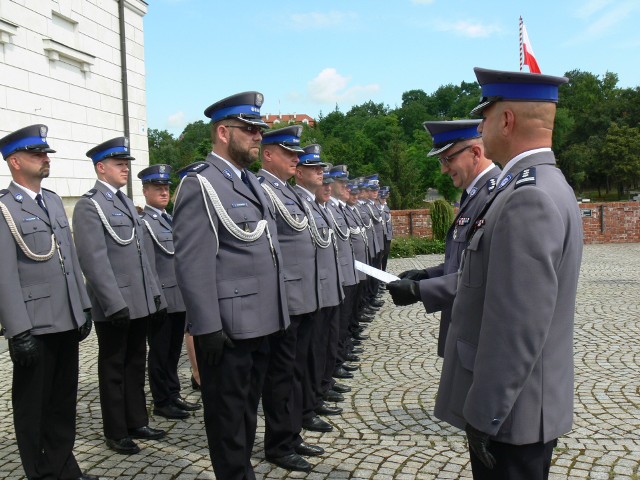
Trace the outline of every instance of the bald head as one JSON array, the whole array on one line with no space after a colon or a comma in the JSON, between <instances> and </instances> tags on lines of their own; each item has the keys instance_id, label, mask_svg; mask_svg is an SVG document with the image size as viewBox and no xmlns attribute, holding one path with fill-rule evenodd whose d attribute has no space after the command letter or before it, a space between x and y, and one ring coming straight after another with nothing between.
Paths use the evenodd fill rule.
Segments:
<instances>
[{"instance_id":1,"label":"bald head","mask_svg":"<svg viewBox=\"0 0 640 480\"><path fill-rule=\"evenodd\" d=\"M483 120L478 129L482 134L486 155L503 166L512 158L525 151L540 148L551 147L553 127L556 109L556 104L549 102L537 102L506 101L495 103L483 111Z\"/></svg>"}]
</instances>

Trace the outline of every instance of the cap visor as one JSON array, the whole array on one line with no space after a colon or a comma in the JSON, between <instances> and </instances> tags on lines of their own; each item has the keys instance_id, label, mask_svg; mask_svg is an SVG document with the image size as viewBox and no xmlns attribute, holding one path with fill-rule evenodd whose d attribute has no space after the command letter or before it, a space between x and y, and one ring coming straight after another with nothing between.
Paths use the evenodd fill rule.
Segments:
<instances>
[{"instance_id":1,"label":"cap visor","mask_svg":"<svg viewBox=\"0 0 640 480\"><path fill-rule=\"evenodd\" d=\"M228 117L248 124L258 126L264 128L269 128L269 125L264 122L261 118L252 118L254 119L243 117Z\"/></svg>"},{"instance_id":2,"label":"cap visor","mask_svg":"<svg viewBox=\"0 0 640 480\"><path fill-rule=\"evenodd\" d=\"M454 142L450 142L452 143L447 144L444 146L438 148L434 147L427 155L428 157L436 155L446 150L451 147L456 143Z\"/></svg>"},{"instance_id":3,"label":"cap visor","mask_svg":"<svg viewBox=\"0 0 640 480\"><path fill-rule=\"evenodd\" d=\"M304 149L298 146L288 146L281 143L279 144L277 144L286 150L298 153L304 153Z\"/></svg>"},{"instance_id":4,"label":"cap visor","mask_svg":"<svg viewBox=\"0 0 640 480\"><path fill-rule=\"evenodd\" d=\"M490 100L488 101L482 102L474 108L471 110L470 115L471 116L479 117L484 109L485 109L490 105L495 102Z\"/></svg>"}]
</instances>

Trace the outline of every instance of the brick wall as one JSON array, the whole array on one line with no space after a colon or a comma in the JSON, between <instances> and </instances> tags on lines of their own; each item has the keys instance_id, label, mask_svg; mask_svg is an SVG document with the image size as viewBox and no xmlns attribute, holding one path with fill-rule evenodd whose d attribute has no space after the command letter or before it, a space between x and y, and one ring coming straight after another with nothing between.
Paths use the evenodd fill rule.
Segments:
<instances>
[{"instance_id":1,"label":"brick wall","mask_svg":"<svg viewBox=\"0 0 640 480\"><path fill-rule=\"evenodd\" d=\"M633 243L640 242L640 202L611 202L609 203L583 203L579 204L582 214L585 242L589 244L606 243ZM429 209L391 211L395 236L425 236L431 238L432 234L432 227Z\"/></svg>"}]
</instances>

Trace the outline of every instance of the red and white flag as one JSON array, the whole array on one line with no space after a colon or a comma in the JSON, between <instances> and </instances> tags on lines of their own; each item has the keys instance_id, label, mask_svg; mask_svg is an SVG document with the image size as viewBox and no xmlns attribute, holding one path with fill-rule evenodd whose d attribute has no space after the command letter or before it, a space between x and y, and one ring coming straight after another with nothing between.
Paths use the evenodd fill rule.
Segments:
<instances>
[{"instance_id":1,"label":"red and white flag","mask_svg":"<svg viewBox=\"0 0 640 480\"><path fill-rule=\"evenodd\" d=\"M524 24L520 16L520 70L522 71L523 65L528 65L530 73L536 73L540 74L541 72L534 53Z\"/></svg>"}]
</instances>

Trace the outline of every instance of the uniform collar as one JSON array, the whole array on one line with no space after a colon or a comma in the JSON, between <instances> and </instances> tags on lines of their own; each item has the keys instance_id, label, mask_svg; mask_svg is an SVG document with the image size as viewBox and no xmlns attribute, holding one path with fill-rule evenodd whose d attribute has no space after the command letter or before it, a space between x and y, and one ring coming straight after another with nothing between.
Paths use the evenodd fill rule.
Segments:
<instances>
[{"instance_id":1,"label":"uniform collar","mask_svg":"<svg viewBox=\"0 0 640 480\"><path fill-rule=\"evenodd\" d=\"M475 177L471 183L466 189L467 194L470 194L471 191L479 179L488 172L495 166L492 162L491 164L478 175Z\"/></svg>"},{"instance_id":2,"label":"uniform collar","mask_svg":"<svg viewBox=\"0 0 640 480\"><path fill-rule=\"evenodd\" d=\"M19 184L13 180L12 179L12 183L17 187L24 191L34 202L36 197L39 193L42 197L42 190L38 191L40 192L35 192Z\"/></svg>"},{"instance_id":3,"label":"uniform collar","mask_svg":"<svg viewBox=\"0 0 640 480\"><path fill-rule=\"evenodd\" d=\"M499 185L500 181L504 178L508 171L514 167L516 163L520 161L526 157L531 155L543 152L552 152L551 148L545 147L546 148L541 148L529 150L521 153L512 158L504 167L497 180L497 184Z\"/></svg>"},{"instance_id":4,"label":"uniform collar","mask_svg":"<svg viewBox=\"0 0 640 480\"><path fill-rule=\"evenodd\" d=\"M316 198L315 194L312 193L304 187L298 184L297 185L298 187L310 197L311 197L314 202Z\"/></svg>"},{"instance_id":5,"label":"uniform collar","mask_svg":"<svg viewBox=\"0 0 640 480\"><path fill-rule=\"evenodd\" d=\"M147 204L146 203L145 208L151 209L151 210L156 212L160 215L164 214L166 212L163 210L161 210Z\"/></svg>"},{"instance_id":6,"label":"uniform collar","mask_svg":"<svg viewBox=\"0 0 640 480\"><path fill-rule=\"evenodd\" d=\"M101 183L107 187L113 194L115 194L120 190L118 189L117 189L108 183L103 181L103 180L98 179L97 181Z\"/></svg>"},{"instance_id":7,"label":"uniform collar","mask_svg":"<svg viewBox=\"0 0 640 480\"><path fill-rule=\"evenodd\" d=\"M238 178L241 178L241 170L239 169L229 161L212 151L211 154L221 160L231 168Z\"/></svg>"}]
</instances>

